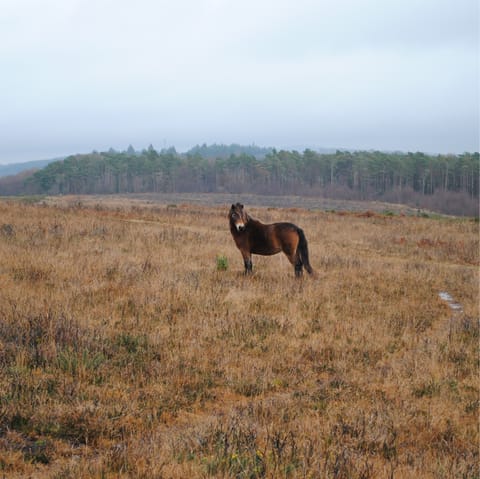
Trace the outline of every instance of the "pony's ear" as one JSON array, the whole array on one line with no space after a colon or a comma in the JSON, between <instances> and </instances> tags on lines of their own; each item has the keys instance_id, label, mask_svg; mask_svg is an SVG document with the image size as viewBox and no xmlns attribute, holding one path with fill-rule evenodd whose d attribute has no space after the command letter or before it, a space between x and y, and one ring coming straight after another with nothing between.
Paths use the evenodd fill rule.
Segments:
<instances>
[{"instance_id":1,"label":"pony's ear","mask_svg":"<svg viewBox=\"0 0 480 479\"><path fill-rule=\"evenodd\" d=\"M244 207L244 205L243 204L239 204L240 208L243 209Z\"/></svg>"},{"instance_id":2,"label":"pony's ear","mask_svg":"<svg viewBox=\"0 0 480 479\"><path fill-rule=\"evenodd\" d=\"M231 206L232 211L234 208L235 210L235 206L233 203Z\"/></svg>"}]
</instances>

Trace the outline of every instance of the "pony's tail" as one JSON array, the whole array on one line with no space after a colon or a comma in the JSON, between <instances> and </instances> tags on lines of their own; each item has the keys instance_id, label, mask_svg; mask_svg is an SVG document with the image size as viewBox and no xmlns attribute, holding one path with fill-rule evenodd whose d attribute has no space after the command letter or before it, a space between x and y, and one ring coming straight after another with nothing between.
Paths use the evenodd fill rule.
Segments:
<instances>
[{"instance_id":1,"label":"pony's tail","mask_svg":"<svg viewBox=\"0 0 480 479\"><path fill-rule=\"evenodd\" d=\"M303 265L307 272L311 275L315 275L315 274L309 262L308 244L304 233L302 229L298 227L297 231L299 236L298 252Z\"/></svg>"}]
</instances>

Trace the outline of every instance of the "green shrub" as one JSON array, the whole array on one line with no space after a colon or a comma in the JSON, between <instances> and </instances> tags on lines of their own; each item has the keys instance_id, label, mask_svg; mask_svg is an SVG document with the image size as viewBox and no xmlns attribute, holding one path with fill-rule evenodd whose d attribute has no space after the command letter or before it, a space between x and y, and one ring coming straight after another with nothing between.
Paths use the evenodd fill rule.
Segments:
<instances>
[{"instance_id":1,"label":"green shrub","mask_svg":"<svg viewBox=\"0 0 480 479\"><path fill-rule=\"evenodd\" d=\"M217 272L218 271L224 271L228 270L228 260L226 256L222 255L218 255L216 259Z\"/></svg>"}]
</instances>

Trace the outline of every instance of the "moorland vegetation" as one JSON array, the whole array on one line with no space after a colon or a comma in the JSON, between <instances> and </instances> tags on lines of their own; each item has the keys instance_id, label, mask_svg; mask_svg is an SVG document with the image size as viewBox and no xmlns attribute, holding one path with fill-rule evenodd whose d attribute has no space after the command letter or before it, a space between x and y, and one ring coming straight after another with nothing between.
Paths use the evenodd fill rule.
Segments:
<instances>
[{"instance_id":1,"label":"moorland vegetation","mask_svg":"<svg viewBox=\"0 0 480 479\"><path fill-rule=\"evenodd\" d=\"M0 200L0 475L7 477L64 478L308 478L427 478L478 477L479 360L478 285L479 248L478 225L474 220L365 212L329 212L299 208L249 207L249 213L265 222L292 221L303 228L308 238L311 262L319 277L295 279L285 255L256 258L253 276L244 277L242 260L229 234L227 215L229 206L149 202L115 197L102 198L62 196L30 202Z\"/></svg>"}]
</instances>

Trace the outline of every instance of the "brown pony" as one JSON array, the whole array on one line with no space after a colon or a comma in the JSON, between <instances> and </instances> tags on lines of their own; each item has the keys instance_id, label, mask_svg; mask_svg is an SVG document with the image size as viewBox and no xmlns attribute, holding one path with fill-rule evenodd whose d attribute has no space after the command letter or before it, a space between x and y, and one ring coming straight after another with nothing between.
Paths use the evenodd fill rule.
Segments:
<instances>
[{"instance_id":1,"label":"brown pony","mask_svg":"<svg viewBox=\"0 0 480 479\"><path fill-rule=\"evenodd\" d=\"M291 223L281 222L282 223L263 224L259 221L254 219L247 214L242 203L232 204L229 214L229 218L230 230L234 240L243 257L245 268L245 274L252 273L252 263L251 254L268 255L272 255L283 251L295 269L295 275L298 277L302 275L304 267L309 274L313 274L313 270L309 263L308 249L307 242L303 230Z\"/></svg>"}]
</instances>

